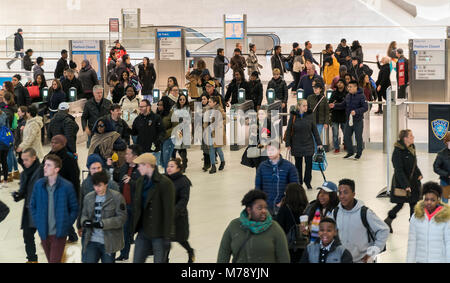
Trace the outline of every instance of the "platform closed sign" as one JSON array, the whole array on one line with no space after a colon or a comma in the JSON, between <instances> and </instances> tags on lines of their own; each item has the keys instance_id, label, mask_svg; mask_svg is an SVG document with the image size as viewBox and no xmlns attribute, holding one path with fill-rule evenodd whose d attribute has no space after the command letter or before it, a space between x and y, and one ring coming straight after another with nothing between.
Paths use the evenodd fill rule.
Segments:
<instances>
[{"instance_id":1,"label":"platform closed sign","mask_svg":"<svg viewBox=\"0 0 450 283\"><path fill-rule=\"evenodd\" d=\"M450 120L450 105L446 104L430 104L428 111L428 127L429 131L428 136L428 153L436 153L443 149L445 146L443 139L445 135L449 130Z\"/></svg>"}]
</instances>

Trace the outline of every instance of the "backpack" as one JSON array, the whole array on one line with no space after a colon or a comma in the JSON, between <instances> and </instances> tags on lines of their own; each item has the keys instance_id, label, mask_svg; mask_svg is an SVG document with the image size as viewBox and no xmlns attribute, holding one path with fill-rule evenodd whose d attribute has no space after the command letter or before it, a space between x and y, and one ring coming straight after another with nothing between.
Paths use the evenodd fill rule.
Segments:
<instances>
[{"instance_id":1,"label":"backpack","mask_svg":"<svg viewBox=\"0 0 450 283\"><path fill-rule=\"evenodd\" d=\"M0 129L0 149L3 150L7 150L13 146L14 139L11 130L6 126L2 126Z\"/></svg>"},{"instance_id":2,"label":"backpack","mask_svg":"<svg viewBox=\"0 0 450 283\"><path fill-rule=\"evenodd\" d=\"M369 224L367 220L367 215L368 207L364 206L362 206L361 209L360 214L361 212L361 220L363 224L367 231L368 237L368 242L370 243L375 241L375 236L374 236ZM335 219L337 222L337 215L339 208L340 207L336 207L333 212L334 221ZM383 249L380 253L385 252L386 250L386 244Z\"/></svg>"}]
</instances>

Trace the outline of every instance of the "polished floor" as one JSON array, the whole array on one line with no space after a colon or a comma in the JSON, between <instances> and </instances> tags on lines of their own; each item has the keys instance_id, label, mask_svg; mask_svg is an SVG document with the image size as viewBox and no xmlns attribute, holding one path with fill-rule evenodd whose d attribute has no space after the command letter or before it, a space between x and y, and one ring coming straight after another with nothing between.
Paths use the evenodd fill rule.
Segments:
<instances>
[{"instance_id":1,"label":"polished floor","mask_svg":"<svg viewBox=\"0 0 450 283\"><path fill-rule=\"evenodd\" d=\"M212 263L216 261L219 246L222 235L228 224L232 219L237 218L243 208L240 204L243 195L254 187L255 169L242 166L240 162L244 149L237 151L230 151L228 147L224 148L226 163L225 169L213 175L201 171L202 163L202 155L199 147L193 147L188 152L188 166L186 174L191 180L193 185L188 206L190 226L190 235L189 242L195 250L196 262ZM392 206L387 198L376 198L377 194L386 184L386 155L380 150L368 149L363 152L361 160L343 160L344 153L334 154L329 152L328 157L329 166L326 172L327 179L336 183L342 178L353 178L356 183L356 196L375 212L383 220ZM18 189L18 181L8 184L7 188L0 189L0 199L10 207L11 211L7 218L0 224L0 262L26 262L26 257L20 224L23 202L15 203L10 194ZM394 234L390 235L387 244L387 251L379 257L379 262L405 262L408 232L408 209L406 205L393 224ZM433 173L432 165L436 154L429 154L425 151L418 150L418 165L424 175L424 181L437 180L437 175ZM187 253L178 243L173 243L169 262L187 262ZM372 115L375 121L371 123L371 131L376 138L382 133L380 116L376 117ZM80 169L85 170L87 149L79 143ZM43 250L40 246L40 240L36 233L36 240L40 262L47 262ZM323 182L320 172L313 172L312 186L316 187ZM70 253L79 254L80 242L71 245ZM314 200L317 194L317 190L307 191L308 200ZM425 139L424 131L416 134L421 140ZM73 262L79 262L79 256L73 256ZM131 262L134 246L132 247L129 263ZM50 147L46 146L43 151L48 152ZM292 96L289 104L295 103ZM283 146L282 155L287 154ZM147 262L152 262L151 256Z\"/></svg>"}]
</instances>

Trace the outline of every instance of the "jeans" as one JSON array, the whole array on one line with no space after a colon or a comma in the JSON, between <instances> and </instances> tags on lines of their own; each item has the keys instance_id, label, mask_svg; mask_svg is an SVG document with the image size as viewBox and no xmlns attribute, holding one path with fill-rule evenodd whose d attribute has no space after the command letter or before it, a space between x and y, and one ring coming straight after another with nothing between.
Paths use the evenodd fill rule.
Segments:
<instances>
[{"instance_id":1,"label":"jeans","mask_svg":"<svg viewBox=\"0 0 450 283\"><path fill-rule=\"evenodd\" d=\"M295 165L297 169L298 172L299 182L302 186L303 185L303 181L309 188L311 186L312 174L312 156L298 156L300 157L295 156ZM304 179L302 173L303 157L305 160L306 166L305 170Z\"/></svg>"},{"instance_id":2,"label":"jeans","mask_svg":"<svg viewBox=\"0 0 450 283\"><path fill-rule=\"evenodd\" d=\"M132 218L132 209L131 205L127 205L127 221L125 222L124 229L124 240L125 244L123 249L121 250L120 255L120 256L128 259L133 235L131 232Z\"/></svg>"},{"instance_id":3,"label":"jeans","mask_svg":"<svg viewBox=\"0 0 450 283\"><path fill-rule=\"evenodd\" d=\"M38 261L38 257L36 253L35 236L36 230L37 232L36 228L29 227L29 217L25 214L29 213L27 209L24 212L24 223L23 236L25 245L25 249L27 256L28 261Z\"/></svg>"},{"instance_id":4,"label":"jeans","mask_svg":"<svg viewBox=\"0 0 450 283\"><path fill-rule=\"evenodd\" d=\"M7 65L8 67L12 65L11 64L15 62L19 56L22 58L24 58L24 53L22 52L17 52L16 50L15 55L15 57L11 60L7 62ZM21 67L23 70L23 61L22 59Z\"/></svg>"},{"instance_id":5,"label":"jeans","mask_svg":"<svg viewBox=\"0 0 450 283\"><path fill-rule=\"evenodd\" d=\"M133 142L133 144L137 144L137 136L131 136L131 138Z\"/></svg>"},{"instance_id":6,"label":"jeans","mask_svg":"<svg viewBox=\"0 0 450 283\"><path fill-rule=\"evenodd\" d=\"M404 204L405 203L399 203L388 212L388 217L392 219L395 219L397 215L397 214L402 208ZM413 215L415 206L417 203L415 202L413 203L409 203L410 209L410 218Z\"/></svg>"},{"instance_id":7,"label":"jeans","mask_svg":"<svg viewBox=\"0 0 450 283\"><path fill-rule=\"evenodd\" d=\"M448 183L442 180L440 180L440 184L442 187L450 185ZM441 198L442 200L442 202L447 203L448 203L448 199L447 199L443 197Z\"/></svg>"},{"instance_id":8,"label":"jeans","mask_svg":"<svg viewBox=\"0 0 450 283\"><path fill-rule=\"evenodd\" d=\"M332 125L333 143L334 149L338 149L340 148L339 141L339 126L340 128L343 134L344 133L345 125L345 123L337 123L333 122Z\"/></svg>"},{"instance_id":9,"label":"jeans","mask_svg":"<svg viewBox=\"0 0 450 283\"><path fill-rule=\"evenodd\" d=\"M324 126L324 124L316 124L316 128L317 128L319 135L320 140L322 137L322 133ZM313 135L314 145L315 154L317 151L317 144L315 139Z\"/></svg>"},{"instance_id":10,"label":"jeans","mask_svg":"<svg viewBox=\"0 0 450 283\"><path fill-rule=\"evenodd\" d=\"M221 77L223 78L219 78L219 81L222 87L221 86L222 92L221 94L223 99L225 96L225 77Z\"/></svg>"},{"instance_id":11,"label":"jeans","mask_svg":"<svg viewBox=\"0 0 450 283\"><path fill-rule=\"evenodd\" d=\"M85 251L85 255L83 263L97 263L101 259L102 263L115 263L115 253L109 254L105 252L105 245L97 242L92 242L90 241L87 245Z\"/></svg>"},{"instance_id":12,"label":"jeans","mask_svg":"<svg viewBox=\"0 0 450 283\"><path fill-rule=\"evenodd\" d=\"M7 158L8 168L8 172L10 173L14 171L18 171L18 164L17 159L14 153L13 147L11 147L8 152Z\"/></svg>"},{"instance_id":13,"label":"jeans","mask_svg":"<svg viewBox=\"0 0 450 283\"><path fill-rule=\"evenodd\" d=\"M215 148L213 147L215 146L210 146L209 154L210 156L210 161L213 166L215 163L215 156L217 151L217 155L218 154L221 161L222 162L224 162L225 161L223 152L221 147Z\"/></svg>"},{"instance_id":14,"label":"jeans","mask_svg":"<svg viewBox=\"0 0 450 283\"><path fill-rule=\"evenodd\" d=\"M348 154L354 154L354 151L352 137L353 133L355 133L355 137L357 145L357 155L361 155L363 150L363 140L362 136L363 132L363 124L364 124L363 120L359 120L361 121L353 121L353 126L349 126L349 122L346 122L344 133L344 143L345 143Z\"/></svg>"},{"instance_id":15,"label":"jeans","mask_svg":"<svg viewBox=\"0 0 450 283\"><path fill-rule=\"evenodd\" d=\"M159 152L151 152L155 157L157 162L157 166L160 166L161 164L161 159L160 161L161 157L161 151L157 151Z\"/></svg>"},{"instance_id":16,"label":"jeans","mask_svg":"<svg viewBox=\"0 0 450 283\"><path fill-rule=\"evenodd\" d=\"M174 149L174 143L173 143L171 138L169 138L165 140L162 145L161 164L164 168L165 169L166 169L169 161L171 159L172 153Z\"/></svg>"},{"instance_id":17,"label":"jeans","mask_svg":"<svg viewBox=\"0 0 450 283\"><path fill-rule=\"evenodd\" d=\"M170 251L170 240L162 238L154 238L150 239L145 236L142 228L139 232L135 242L135 247L133 263L145 263L147 257L153 253L154 257L154 263L165 263L167 259L168 252Z\"/></svg>"},{"instance_id":18,"label":"jeans","mask_svg":"<svg viewBox=\"0 0 450 283\"><path fill-rule=\"evenodd\" d=\"M63 254L66 242L66 237L58 238L54 235L48 235L46 240L42 240L42 246L46 255L49 264L50 263L61 263L61 261Z\"/></svg>"}]
</instances>

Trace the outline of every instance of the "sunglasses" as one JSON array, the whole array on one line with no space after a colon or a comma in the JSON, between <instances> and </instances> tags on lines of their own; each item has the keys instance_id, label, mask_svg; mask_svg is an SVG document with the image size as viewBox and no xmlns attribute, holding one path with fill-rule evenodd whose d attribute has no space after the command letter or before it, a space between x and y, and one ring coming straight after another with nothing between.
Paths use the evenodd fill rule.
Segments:
<instances>
[{"instance_id":1,"label":"sunglasses","mask_svg":"<svg viewBox=\"0 0 450 283\"><path fill-rule=\"evenodd\" d=\"M98 124L97 127L104 128L106 126L103 124Z\"/></svg>"}]
</instances>

